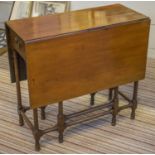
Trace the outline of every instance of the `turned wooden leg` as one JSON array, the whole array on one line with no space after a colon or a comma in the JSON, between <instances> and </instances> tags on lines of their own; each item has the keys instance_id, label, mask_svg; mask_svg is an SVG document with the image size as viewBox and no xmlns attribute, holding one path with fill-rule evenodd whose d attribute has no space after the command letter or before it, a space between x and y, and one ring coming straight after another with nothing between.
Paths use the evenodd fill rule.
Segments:
<instances>
[{"instance_id":1,"label":"turned wooden leg","mask_svg":"<svg viewBox=\"0 0 155 155\"><path fill-rule=\"evenodd\" d=\"M15 72L16 83L17 97L17 109L19 117L19 125L22 126L24 125L24 121L20 111L21 111L23 107L22 106L21 90L20 86L19 73L19 68L18 64L17 55L16 51L13 51L14 66Z\"/></svg>"},{"instance_id":2,"label":"turned wooden leg","mask_svg":"<svg viewBox=\"0 0 155 155\"><path fill-rule=\"evenodd\" d=\"M109 91L109 100L112 100L113 94L113 88L110 88Z\"/></svg>"},{"instance_id":3,"label":"turned wooden leg","mask_svg":"<svg viewBox=\"0 0 155 155\"><path fill-rule=\"evenodd\" d=\"M95 98L95 94L97 93L93 93L89 95L91 95L90 105L93 106L94 104Z\"/></svg>"},{"instance_id":4,"label":"turned wooden leg","mask_svg":"<svg viewBox=\"0 0 155 155\"><path fill-rule=\"evenodd\" d=\"M64 125L64 120L63 107L63 102L59 102L58 107L58 118L57 116L58 120L58 125L59 139L59 143L62 143L63 141L63 134L65 126Z\"/></svg>"},{"instance_id":5,"label":"turned wooden leg","mask_svg":"<svg viewBox=\"0 0 155 155\"><path fill-rule=\"evenodd\" d=\"M138 81L134 82L134 88L133 93L132 106L131 119L135 119L135 113L137 106L137 102L138 88Z\"/></svg>"},{"instance_id":6,"label":"turned wooden leg","mask_svg":"<svg viewBox=\"0 0 155 155\"><path fill-rule=\"evenodd\" d=\"M40 141L39 128L38 115L38 109L33 109L33 113L34 123L34 132L35 146L35 150L38 151L40 150L40 146L39 139Z\"/></svg>"},{"instance_id":7,"label":"turned wooden leg","mask_svg":"<svg viewBox=\"0 0 155 155\"><path fill-rule=\"evenodd\" d=\"M115 126L116 124L116 117L118 113L118 87L114 88L114 100L112 112L112 126Z\"/></svg>"},{"instance_id":8,"label":"turned wooden leg","mask_svg":"<svg viewBox=\"0 0 155 155\"><path fill-rule=\"evenodd\" d=\"M41 110L41 119L44 120L46 119L45 110L46 106L40 108Z\"/></svg>"}]
</instances>

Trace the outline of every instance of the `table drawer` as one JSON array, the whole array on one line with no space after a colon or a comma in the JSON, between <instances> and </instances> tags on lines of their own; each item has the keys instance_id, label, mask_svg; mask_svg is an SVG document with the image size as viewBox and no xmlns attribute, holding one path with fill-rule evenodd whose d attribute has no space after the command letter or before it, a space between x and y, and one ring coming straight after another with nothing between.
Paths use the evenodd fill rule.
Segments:
<instances>
[{"instance_id":1,"label":"table drawer","mask_svg":"<svg viewBox=\"0 0 155 155\"><path fill-rule=\"evenodd\" d=\"M25 46L23 41L12 31L10 31L11 44L14 49L25 59Z\"/></svg>"}]
</instances>

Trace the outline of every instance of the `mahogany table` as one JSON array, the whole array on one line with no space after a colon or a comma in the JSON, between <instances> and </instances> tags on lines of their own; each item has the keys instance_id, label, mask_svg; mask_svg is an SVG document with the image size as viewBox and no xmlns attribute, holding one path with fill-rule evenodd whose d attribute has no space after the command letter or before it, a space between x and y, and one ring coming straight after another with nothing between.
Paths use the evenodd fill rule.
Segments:
<instances>
[{"instance_id":1,"label":"mahogany table","mask_svg":"<svg viewBox=\"0 0 155 155\"><path fill-rule=\"evenodd\" d=\"M6 27L11 78L12 82L16 82L17 90L18 104L19 120L21 127L26 122L31 129L35 139L35 146L36 150L40 149L39 140L43 134L53 131L58 130L59 134L59 142L63 142L63 132L66 127L107 114L112 114L112 125L116 125L116 115L121 110L130 107L132 110L132 118L135 118L135 111L137 104L137 97L138 81L145 78L146 63L148 43L150 20L149 18L137 12L119 4L114 4L114 5L99 7L59 14L11 21L6 22ZM63 101L72 98L91 93L92 105L95 92L110 88L109 103L98 106L92 107L83 111L68 115L63 115ZM58 118L58 122L54 127L44 130L39 130L38 116L37 109L41 107L42 111L42 117L45 118L44 110L45 106L56 103L57 101L59 103ZM20 80L28 80L29 99L30 107L23 107L21 99ZM134 93L132 101L124 95L118 91L118 86L129 83L134 81ZM129 101L129 104L121 107L118 106L118 94L119 94ZM26 111L33 108L34 122L34 126L26 116ZM99 109L103 109L102 113L98 113L84 119L78 118L82 115L86 115ZM71 119L76 119L75 121L71 121ZM114 91L114 95L112 95L113 89Z\"/></svg>"}]
</instances>

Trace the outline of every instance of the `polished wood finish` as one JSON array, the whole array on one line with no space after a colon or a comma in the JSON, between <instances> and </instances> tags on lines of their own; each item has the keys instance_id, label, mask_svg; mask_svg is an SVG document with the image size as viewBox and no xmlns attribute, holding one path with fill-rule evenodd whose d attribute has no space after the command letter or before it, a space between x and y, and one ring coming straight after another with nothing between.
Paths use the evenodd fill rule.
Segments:
<instances>
[{"instance_id":1,"label":"polished wood finish","mask_svg":"<svg viewBox=\"0 0 155 155\"><path fill-rule=\"evenodd\" d=\"M85 10L62 14L13 21L9 21L6 25L9 32L7 37L11 38L13 33L18 35L8 41L11 43L9 45L19 53L26 62L28 81L30 96L30 104L32 108L36 108L75 97L113 87L124 84L129 82L136 81L143 79L145 75L146 62L148 38L150 21L148 18L136 12L121 5L118 4L114 5ZM19 48L24 49L23 53ZM16 39L15 43L11 41ZM67 22L69 25L63 24ZM24 44L23 48L20 46ZM27 27L26 31L23 30Z\"/></svg>"},{"instance_id":2,"label":"polished wood finish","mask_svg":"<svg viewBox=\"0 0 155 155\"><path fill-rule=\"evenodd\" d=\"M30 106L33 110L34 120L34 126L29 120L25 114L24 108L19 109L20 113L22 117L32 130L35 140L35 146L36 150L40 149L39 140L43 134L53 131L58 130L59 134L59 143L63 142L63 132L66 127L105 115L112 114L112 125L116 125L116 117L121 108L118 104L118 86L131 82L138 81L145 77L147 51L150 22L149 18L123 6L118 4L109 6L83 10L70 13L13 21L6 23L9 56L10 64L12 60L12 54L17 56L13 57L14 63L11 70L12 72L12 81L15 81L20 88L20 80L24 79L21 72L20 59L24 62L24 70L28 83ZM63 113L63 103L62 101L87 94L91 94L91 105L94 105L94 92L109 88L113 88L114 91L114 95L111 94L112 100L106 105L94 107L73 114L65 115ZM39 130L38 115L38 108L41 108L42 116L43 120L45 116L44 109L44 106L58 102L58 115L57 124L49 129ZM77 116L86 115L99 109L100 108L105 108L105 106L110 106L110 109L98 113L84 118L79 118ZM136 102L137 94L137 87L135 87L133 103L131 119L135 117ZM70 122L70 118L76 118L77 120ZM24 31L25 26L28 26L27 31ZM17 87L17 93L22 94Z\"/></svg>"},{"instance_id":3,"label":"polished wood finish","mask_svg":"<svg viewBox=\"0 0 155 155\"><path fill-rule=\"evenodd\" d=\"M42 17L38 17L26 19L11 21L7 22L7 27L6 25L7 33L8 31L7 36L12 37L9 35L13 34L14 36L13 40L17 40L16 41L19 47L22 42L27 43L38 41L50 39L64 36L73 34L77 34L85 32L88 32L92 30L97 30L102 28L107 29L113 27L130 23L137 23L137 21L141 21L149 18L130 9L123 6L119 4L115 4L113 5L100 7L70 12L64 14L60 14L50 15ZM27 79L26 70L26 66L24 63L22 58L19 58L19 63L21 68L20 73L20 80L24 80ZM9 58L12 82L15 82L14 68L12 66L13 62L11 49L9 47ZM22 56L26 58L24 49L23 52Z\"/></svg>"},{"instance_id":4,"label":"polished wood finish","mask_svg":"<svg viewBox=\"0 0 155 155\"><path fill-rule=\"evenodd\" d=\"M51 15L25 19L12 21L7 22L8 26L25 42L27 43L40 40L45 40L51 38L59 37L63 35L68 35L79 32L84 31L88 31L92 29L105 28L111 27L125 23L136 22L139 20L147 19L147 17L128 8L119 4L113 4L115 5L104 6L95 8L91 8L83 10L74 11L60 14Z\"/></svg>"},{"instance_id":5,"label":"polished wood finish","mask_svg":"<svg viewBox=\"0 0 155 155\"><path fill-rule=\"evenodd\" d=\"M144 78L146 65L147 47L149 27L149 20L138 23L125 25L117 27L112 28L107 30L102 30L87 32L76 35L66 36L61 38L57 38L53 40L49 40L40 42L36 42L32 44L28 44L26 47L27 53L27 66L28 80L30 95L30 103L32 108L33 108L57 102L90 93L113 87L131 82L140 80Z\"/></svg>"}]
</instances>

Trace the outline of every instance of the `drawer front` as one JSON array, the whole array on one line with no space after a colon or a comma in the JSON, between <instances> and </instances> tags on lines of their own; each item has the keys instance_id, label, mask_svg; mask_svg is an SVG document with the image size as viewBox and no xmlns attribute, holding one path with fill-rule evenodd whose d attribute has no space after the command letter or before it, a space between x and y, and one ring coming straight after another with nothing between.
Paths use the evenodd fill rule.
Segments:
<instances>
[{"instance_id":1,"label":"drawer front","mask_svg":"<svg viewBox=\"0 0 155 155\"><path fill-rule=\"evenodd\" d=\"M12 31L10 31L10 37L11 45L22 57L23 58L25 59L25 45L23 41Z\"/></svg>"}]
</instances>

